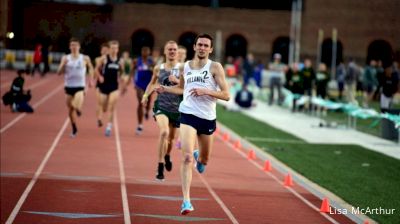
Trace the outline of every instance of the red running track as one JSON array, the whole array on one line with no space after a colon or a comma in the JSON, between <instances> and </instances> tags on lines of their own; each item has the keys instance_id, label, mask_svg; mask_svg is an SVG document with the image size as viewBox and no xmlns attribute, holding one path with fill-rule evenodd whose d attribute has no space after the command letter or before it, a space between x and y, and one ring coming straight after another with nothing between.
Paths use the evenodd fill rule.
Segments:
<instances>
[{"instance_id":1,"label":"red running track","mask_svg":"<svg viewBox=\"0 0 400 224\"><path fill-rule=\"evenodd\" d=\"M270 174L261 170L262 161L248 161L242 152L233 149L231 143L222 141L220 136L216 136L211 160L204 175L199 175L194 171L191 195L195 211L186 216L180 216L181 192L179 173L180 151L173 149L172 159L174 164L172 172L166 174L166 180L162 182L155 181L158 130L153 119L146 120L143 134L139 136L135 135L136 119L136 100L133 88L129 89L128 93L120 98L115 119L114 129L111 137L104 137L104 128L96 127L95 108L95 89L88 89L82 115L78 121L78 135L75 139L69 137L71 129L67 119L67 113L64 94L62 89L63 79L53 74L42 79L38 77L30 80L29 86L48 80L35 88L33 104L37 104L35 113L26 115L14 114L2 105L1 113L1 223L8 223L167 223L333 223L353 223L342 215L329 216L318 211L321 201L299 186L288 188L282 185L283 175L274 171Z\"/></svg>"}]
</instances>

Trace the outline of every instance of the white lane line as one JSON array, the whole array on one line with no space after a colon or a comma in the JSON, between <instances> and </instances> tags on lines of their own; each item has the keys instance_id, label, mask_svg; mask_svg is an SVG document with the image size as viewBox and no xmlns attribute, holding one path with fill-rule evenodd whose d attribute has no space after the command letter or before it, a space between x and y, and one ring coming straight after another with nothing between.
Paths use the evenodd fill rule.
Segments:
<instances>
[{"instance_id":1,"label":"white lane line","mask_svg":"<svg viewBox=\"0 0 400 224\"><path fill-rule=\"evenodd\" d=\"M340 224L337 221L325 213L320 212L320 209L315 206L309 201L300 194L293 189L289 187L285 187L287 190L293 194L311 208L322 215L324 217L332 223L335 224ZM262 166L253 160L247 160L251 163L264 173L268 175L280 184L282 184L282 181L270 172L266 172L264 171ZM247 155L242 151L236 150L232 144L225 142L221 136L217 136L219 139L220 140L230 148L232 149L244 158L247 159Z\"/></svg>"},{"instance_id":2,"label":"white lane line","mask_svg":"<svg viewBox=\"0 0 400 224\"><path fill-rule=\"evenodd\" d=\"M117 154L118 159L120 176L122 201L124 216L124 223L127 224L131 224L131 220L129 208L127 192L126 185L126 180L125 176L123 159L121 147L119 131L118 123L117 114L118 113L114 112L114 124L116 144Z\"/></svg>"},{"instance_id":3,"label":"white lane line","mask_svg":"<svg viewBox=\"0 0 400 224\"><path fill-rule=\"evenodd\" d=\"M28 185L19 199L16 205L12 211L6 222L6 224L12 224L15 219L22 206L38 179L42 172L50 157L54 151L69 122L68 118L67 118L64 123L53 142L45 156Z\"/></svg>"},{"instance_id":4,"label":"white lane line","mask_svg":"<svg viewBox=\"0 0 400 224\"><path fill-rule=\"evenodd\" d=\"M63 86L59 86L59 87L55 89L49 93L39 101L35 103L32 107L35 109L45 102L46 101L51 97L57 92L61 89L63 88ZM27 113L22 113L19 115L3 127L0 129L0 133L2 133L4 132L11 127L20 120L24 117L25 117Z\"/></svg>"},{"instance_id":5,"label":"white lane line","mask_svg":"<svg viewBox=\"0 0 400 224\"><path fill-rule=\"evenodd\" d=\"M233 214L227 207L221 199L217 194L211 187L208 183L202 176L202 175L198 173L198 175L200 178L200 179L206 187L207 189L226 214L232 222L234 224L239 224L239 223L236 219Z\"/></svg>"}]
</instances>

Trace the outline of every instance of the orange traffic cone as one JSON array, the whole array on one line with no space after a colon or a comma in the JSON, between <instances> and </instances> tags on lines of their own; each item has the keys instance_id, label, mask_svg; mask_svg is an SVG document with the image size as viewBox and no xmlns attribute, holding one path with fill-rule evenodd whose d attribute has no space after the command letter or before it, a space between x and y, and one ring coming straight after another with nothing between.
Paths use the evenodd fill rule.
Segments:
<instances>
[{"instance_id":1,"label":"orange traffic cone","mask_svg":"<svg viewBox=\"0 0 400 224\"><path fill-rule=\"evenodd\" d=\"M289 187L294 186L292 178L290 173L288 173L285 178L284 182L284 186Z\"/></svg>"},{"instance_id":2,"label":"orange traffic cone","mask_svg":"<svg viewBox=\"0 0 400 224\"><path fill-rule=\"evenodd\" d=\"M230 134L226 133L223 135L223 139L224 141L228 141L229 139L229 135Z\"/></svg>"},{"instance_id":3,"label":"orange traffic cone","mask_svg":"<svg viewBox=\"0 0 400 224\"><path fill-rule=\"evenodd\" d=\"M369 220L367 218L364 222L364 224L370 224Z\"/></svg>"},{"instance_id":4,"label":"orange traffic cone","mask_svg":"<svg viewBox=\"0 0 400 224\"><path fill-rule=\"evenodd\" d=\"M264 171L268 172L272 171L272 168L271 164L269 160L266 160L264 167Z\"/></svg>"},{"instance_id":5,"label":"orange traffic cone","mask_svg":"<svg viewBox=\"0 0 400 224\"><path fill-rule=\"evenodd\" d=\"M240 140L237 140L234 144L234 148L236 149L240 149L241 148L241 144Z\"/></svg>"},{"instance_id":6,"label":"orange traffic cone","mask_svg":"<svg viewBox=\"0 0 400 224\"><path fill-rule=\"evenodd\" d=\"M327 213L330 212L330 207L328 198L325 197L322 202L321 206L320 211L321 212Z\"/></svg>"},{"instance_id":7,"label":"orange traffic cone","mask_svg":"<svg viewBox=\"0 0 400 224\"><path fill-rule=\"evenodd\" d=\"M247 157L247 159L251 160L255 160L256 158L256 156L254 150L249 150Z\"/></svg>"}]
</instances>

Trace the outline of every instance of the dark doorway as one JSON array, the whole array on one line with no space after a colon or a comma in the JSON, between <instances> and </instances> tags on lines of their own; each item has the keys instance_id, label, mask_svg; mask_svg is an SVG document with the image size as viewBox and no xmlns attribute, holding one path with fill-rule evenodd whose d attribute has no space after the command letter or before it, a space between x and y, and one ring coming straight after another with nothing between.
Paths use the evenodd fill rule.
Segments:
<instances>
[{"instance_id":1,"label":"dark doorway","mask_svg":"<svg viewBox=\"0 0 400 224\"><path fill-rule=\"evenodd\" d=\"M290 41L289 37L277 37L273 43L273 45L272 54L270 59L272 62L273 58L272 58L275 53L277 53L281 54L281 61L286 64L288 64L289 52L289 47Z\"/></svg>"},{"instance_id":2,"label":"dark doorway","mask_svg":"<svg viewBox=\"0 0 400 224\"><path fill-rule=\"evenodd\" d=\"M332 63L332 48L333 42L331 38L328 38L323 41L321 49L321 62L326 64L329 67L331 67ZM337 41L336 61L336 65L343 61L343 46L340 40Z\"/></svg>"},{"instance_id":3,"label":"dark doorway","mask_svg":"<svg viewBox=\"0 0 400 224\"><path fill-rule=\"evenodd\" d=\"M132 49L132 53L135 58L141 54L141 49L143 46L147 46L153 49L154 45L154 38L153 34L149 31L145 29L139 29L134 32L131 37Z\"/></svg>"},{"instance_id":4,"label":"dark doorway","mask_svg":"<svg viewBox=\"0 0 400 224\"><path fill-rule=\"evenodd\" d=\"M185 60L190 60L193 58L194 54L194 49L193 49L195 38L199 35L193 32L189 31L182 34L181 34L178 40L178 44L184 46L187 50L187 59Z\"/></svg>"},{"instance_id":5,"label":"dark doorway","mask_svg":"<svg viewBox=\"0 0 400 224\"><path fill-rule=\"evenodd\" d=\"M368 45L367 56L367 64L369 64L369 61L373 59L376 60L381 60L384 67L390 66L392 64L393 58L393 51L391 46L387 41L383 40L376 40L372 42L371 42L369 46Z\"/></svg>"},{"instance_id":6,"label":"dark doorway","mask_svg":"<svg viewBox=\"0 0 400 224\"><path fill-rule=\"evenodd\" d=\"M247 41L242 35L238 34L232 34L232 35L228 37L226 41L225 54L226 57L231 56L235 58L239 56L245 58L247 53L247 45L248 45Z\"/></svg>"}]
</instances>

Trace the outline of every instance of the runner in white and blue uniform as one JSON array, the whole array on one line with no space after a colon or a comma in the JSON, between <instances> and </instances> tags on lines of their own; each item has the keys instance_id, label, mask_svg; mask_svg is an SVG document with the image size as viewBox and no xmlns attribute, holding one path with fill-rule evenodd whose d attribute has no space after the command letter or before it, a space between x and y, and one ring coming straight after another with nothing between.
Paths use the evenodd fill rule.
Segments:
<instances>
[{"instance_id":1,"label":"runner in white and blue uniform","mask_svg":"<svg viewBox=\"0 0 400 224\"><path fill-rule=\"evenodd\" d=\"M195 54L193 60L186 62L180 77L180 82L178 86L171 87L167 86L160 86L157 90L158 93L167 92L178 94L183 94L183 100L180 105L179 110L181 113L180 124L180 137L182 145L182 151L183 157L181 167L182 190L183 194L183 202L181 208L181 214L185 215L194 210L190 200L190 189L192 174L193 156L196 161L196 168L199 173L203 173L211 152L212 146L212 135L216 128L216 101L219 99L228 101L230 97L228 87L226 82L224 69L220 63L209 60L209 55L213 49L213 38L207 34L201 34L196 37L194 46ZM200 150L194 151L196 137L199 143Z\"/></svg>"},{"instance_id":2,"label":"runner in white and blue uniform","mask_svg":"<svg viewBox=\"0 0 400 224\"><path fill-rule=\"evenodd\" d=\"M84 90L86 86L86 78L87 68L89 68L89 75L93 77L93 67L90 58L87 56L79 53L80 47L80 42L75 38L71 38L69 45L71 53L67 55L62 57L61 62L58 69L58 74L64 74L65 78L65 91L67 95L67 104L69 112L69 116L72 127L72 137L76 136L78 130L76 124L76 115L81 116L81 111L83 103L84 97Z\"/></svg>"}]
</instances>

